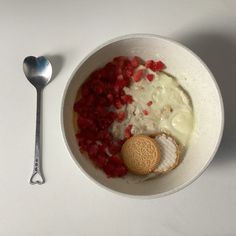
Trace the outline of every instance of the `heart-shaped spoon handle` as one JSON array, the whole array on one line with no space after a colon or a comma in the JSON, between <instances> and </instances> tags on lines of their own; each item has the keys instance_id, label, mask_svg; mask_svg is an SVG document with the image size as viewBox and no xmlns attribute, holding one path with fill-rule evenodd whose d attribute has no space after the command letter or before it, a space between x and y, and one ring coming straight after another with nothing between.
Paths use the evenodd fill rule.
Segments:
<instances>
[{"instance_id":1,"label":"heart-shaped spoon handle","mask_svg":"<svg viewBox=\"0 0 236 236\"><path fill-rule=\"evenodd\" d=\"M34 162L33 173L30 179L30 183L33 184L43 184L45 181L42 171L41 154L41 98L42 90L41 88L37 88L37 105L36 120L36 124L35 143L35 151Z\"/></svg>"},{"instance_id":2,"label":"heart-shaped spoon handle","mask_svg":"<svg viewBox=\"0 0 236 236\"><path fill-rule=\"evenodd\" d=\"M44 178L40 172L34 172L31 177L30 180L30 184L41 184L45 183L45 179Z\"/></svg>"},{"instance_id":3,"label":"heart-shaped spoon handle","mask_svg":"<svg viewBox=\"0 0 236 236\"><path fill-rule=\"evenodd\" d=\"M37 104L36 123L35 146L34 166L33 173L30 179L30 183L33 184L43 184L45 181L42 170L41 157L42 159L41 150L41 98L42 92L46 85L51 81L52 77L52 67L50 62L47 58L42 56L40 57L29 56L24 59L23 66L23 70L25 74L25 75L31 84L36 88L37 92Z\"/></svg>"}]
</instances>

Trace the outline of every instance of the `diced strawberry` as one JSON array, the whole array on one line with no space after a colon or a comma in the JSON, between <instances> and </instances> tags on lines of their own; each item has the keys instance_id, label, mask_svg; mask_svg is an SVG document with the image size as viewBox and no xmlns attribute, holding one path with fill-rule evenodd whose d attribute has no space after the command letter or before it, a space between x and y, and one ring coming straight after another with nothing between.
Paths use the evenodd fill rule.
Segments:
<instances>
[{"instance_id":1,"label":"diced strawberry","mask_svg":"<svg viewBox=\"0 0 236 236\"><path fill-rule=\"evenodd\" d=\"M103 144L111 142L112 138L112 136L107 129L103 130L101 130L97 133L96 137L97 135L96 139L103 142Z\"/></svg>"},{"instance_id":2,"label":"diced strawberry","mask_svg":"<svg viewBox=\"0 0 236 236\"><path fill-rule=\"evenodd\" d=\"M122 74L120 74L117 76L117 80L123 80L124 78Z\"/></svg>"},{"instance_id":3,"label":"diced strawberry","mask_svg":"<svg viewBox=\"0 0 236 236\"><path fill-rule=\"evenodd\" d=\"M147 60L145 63L145 67L147 68L151 68L153 66L154 62L153 60Z\"/></svg>"},{"instance_id":4,"label":"diced strawberry","mask_svg":"<svg viewBox=\"0 0 236 236\"><path fill-rule=\"evenodd\" d=\"M88 96L90 93L89 83L87 82L88 83L84 83L81 88L81 92L82 96Z\"/></svg>"},{"instance_id":5,"label":"diced strawberry","mask_svg":"<svg viewBox=\"0 0 236 236\"><path fill-rule=\"evenodd\" d=\"M98 147L98 155L100 155L104 156L106 153L107 146L104 144L100 145Z\"/></svg>"},{"instance_id":6,"label":"diced strawberry","mask_svg":"<svg viewBox=\"0 0 236 236\"><path fill-rule=\"evenodd\" d=\"M131 77L132 76L134 72L133 68L130 68L126 69L125 73L127 77Z\"/></svg>"},{"instance_id":7,"label":"diced strawberry","mask_svg":"<svg viewBox=\"0 0 236 236\"><path fill-rule=\"evenodd\" d=\"M111 103L112 103L114 99L112 94L110 93L106 95L108 96L107 97L110 102Z\"/></svg>"},{"instance_id":8,"label":"diced strawberry","mask_svg":"<svg viewBox=\"0 0 236 236\"><path fill-rule=\"evenodd\" d=\"M140 58L136 56L134 56L131 60L131 65L135 68L137 68L139 66L140 62Z\"/></svg>"},{"instance_id":9,"label":"diced strawberry","mask_svg":"<svg viewBox=\"0 0 236 236\"><path fill-rule=\"evenodd\" d=\"M103 167L104 172L106 173L108 177L112 177L113 175L114 170L115 168L113 164L111 163L109 163Z\"/></svg>"},{"instance_id":10,"label":"diced strawberry","mask_svg":"<svg viewBox=\"0 0 236 236\"><path fill-rule=\"evenodd\" d=\"M117 177L121 177L127 174L128 170L127 169L124 165L116 167L115 166L115 170L113 170L113 171Z\"/></svg>"},{"instance_id":11,"label":"diced strawberry","mask_svg":"<svg viewBox=\"0 0 236 236\"><path fill-rule=\"evenodd\" d=\"M114 105L117 109L123 108L122 107L123 105L121 101L122 100L116 99Z\"/></svg>"},{"instance_id":12,"label":"diced strawberry","mask_svg":"<svg viewBox=\"0 0 236 236\"><path fill-rule=\"evenodd\" d=\"M133 99L131 95L124 95L120 98L126 103L131 104L133 101Z\"/></svg>"},{"instance_id":13,"label":"diced strawberry","mask_svg":"<svg viewBox=\"0 0 236 236\"><path fill-rule=\"evenodd\" d=\"M95 109L95 114L99 116L99 117L103 115L105 112L105 107L101 105L99 107L98 105Z\"/></svg>"},{"instance_id":14,"label":"diced strawberry","mask_svg":"<svg viewBox=\"0 0 236 236\"><path fill-rule=\"evenodd\" d=\"M79 115L77 122L78 122L78 126L81 127L85 128L84 129L88 128L93 125L93 121L87 118L80 116Z\"/></svg>"},{"instance_id":15,"label":"diced strawberry","mask_svg":"<svg viewBox=\"0 0 236 236\"><path fill-rule=\"evenodd\" d=\"M88 151L88 155L92 158L92 157L96 157L96 156L98 152L98 146L96 144L92 144L92 146L91 144Z\"/></svg>"},{"instance_id":16,"label":"diced strawberry","mask_svg":"<svg viewBox=\"0 0 236 236\"><path fill-rule=\"evenodd\" d=\"M120 67L122 67L127 59L127 57L121 56L114 58L113 61L114 62Z\"/></svg>"},{"instance_id":17,"label":"diced strawberry","mask_svg":"<svg viewBox=\"0 0 236 236\"><path fill-rule=\"evenodd\" d=\"M105 165L106 164L106 160L107 160L106 156L100 155L99 154L96 160L96 163L98 167L102 169Z\"/></svg>"},{"instance_id":18,"label":"diced strawberry","mask_svg":"<svg viewBox=\"0 0 236 236\"><path fill-rule=\"evenodd\" d=\"M105 89L106 85L101 81L100 80L96 80L92 85L93 87L93 91L98 95L99 95L105 92Z\"/></svg>"},{"instance_id":19,"label":"diced strawberry","mask_svg":"<svg viewBox=\"0 0 236 236\"><path fill-rule=\"evenodd\" d=\"M105 117L100 117L97 121L97 125L100 130L105 130L110 126L113 121Z\"/></svg>"},{"instance_id":20,"label":"diced strawberry","mask_svg":"<svg viewBox=\"0 0 236 236\"><path fill-rule=\"evenodd\" d=\"M116 75L121 75L122 73L122 69L120 67L116 67Z\"/></svg>"},{"instance_id":21,"label":"diced strawberry","mask_svg":"<svg viewBox=\"0 0 236 236\"><path fill-rule=\"evenodd\" d=\"M126 95L125 94L124 90L120 90L119 93L119 94L120 95L116 96L122 100L122 96Z\"/></svg>"},{"instance_id":22,"label":"diced strawberry","mask_svg":"<svg viewBox=\"0 0 236 236\"><path fill-rule=\"evenodd\" d=\"M118 122L122 122L125 118L125 112L121 111L122 112L118 112L117 115L117 120Z\"/></svg>"},{"instance_id":23,"label":"diced strawberry","mask_svg":"<svg viewBox=\"0 0 236 236\"><path fill-rule=\"evenodd\" d=\"M126 139L122 139L124 140L119 140L118 143L121 147L124 143L125 143Z\"/></svg>"},{"instance_id":24,"label":"diced strawberry","mask_svg":"<svg viewBox=\"0 0 236 236\"><path fill-rule=\"evenodd\" d=\"M153 103L154 102L150 101L147 103L147 106L151 106Z\"/></svg>"},{"instance_id":25,"label":"diced strawberry","mask_svg":"<svg viewBox=\"0 0 236 236\"><path fill-rule=\"evenodd\" d=\"M159 71L163 70L165 66L163 62L162 61L158 61L156 62L155 62L151 69L156 72Z\"/></svg>"},{"instance_id":26,"label":"diced strawberry","mask_svg":"<svg viewBox=\"0 0 236 236\"><path fill-rule=\"evenodd\" d=\"M95 101L95 97L94 96L90 94L91 95L86 96L86 100L87 106L93 106L93 105Z\"/></svg>"},{"instance_id":27,"label":"diced strawberry","mask_svg":"<svg viewBox=\"0 0 236 236\"><path fill-rule=\"evenodd\" d=\"M132 135L131 131L132 127L132 124L128 125L125 129L124 134L125 138L130 138Z\"/></svg>"},{"instance_id":28,"label":"diced strawberry","mask_svg":"<svg viewBox=\"0 0 236 236\"><path fill-rule=\"evenodd\" d=\"M109 158L109 163L111 163L115 166L121 166L123 163L122 159L118 156L116 155L114 155Z\"/></svg>"},{"instance_id":29,"label":"diced strawberry","mask_svg":"<svg viewBox=\"0 0 236 236\"><path fill-rule=\"evenodd\" d=\"M105 97L101 97L98 101L98 105L102 107L106 107L109 106L110 103L106 97L104 96Z\"/></svg>"},{"instance_id":30,"label":"diced strawberry","mask_svg":"<svg viewBox=\"0 0 236 236\"><path fill-rule=\"evenodd\" d=\"M120 152L122 145L123 144L117 143L112 143L108 146L108 150L110 154L114 155Z\"/></svg>"},{"instance_id":31,"label":"diced strawberry","mask_svg":"<svg viewBox=\"0 0 236 236\"><path fill-rule=\"evenodd\" d=\"M154 75L152 74L147 74L146 78L150 81L152 81L154 79Z\"/></svg>"},{"instance_id":32,"label":"diced strawberry","mask_svg":"<svg viewBox=\"0 0 236 236\"><path fill-rule=\"evenodd\" d=\"M117 118L117 114L114 112L110 111L108 114L109 118L113 121Z\"/></svg>"},{"instance_id":33,"label":"diced strawberry","mask_svg":"<svg viewBox=\"0 0 236 236\"><path fill-rule=\"evenodd\" d=\"M150 114L149 113L147 110L143 110L143 114L146 115Z\"/></svg>"},{"instance_id":34,"label":"diced strawberry","mask_svg":"<svg viewBox=\"0 0 236 236\"><path fill-rule=\"evenodd\" d=\"M120 91L126 86L127 82L123 79L120 79L116 81L114 87L114 91L117 93Z\"/></svg>"},{"instance_id":35,"label":"diced strawberry","mask_svg":"<svg viewBox=\"0 0 236 236\"><path fill-rule=\"evenodd\" d=\"M135 73L133 77L133 78L135 82L139 82L142 78L144 74L144 70L142 69L141 69L136 72Z\"/></svg>"}]
</instances>

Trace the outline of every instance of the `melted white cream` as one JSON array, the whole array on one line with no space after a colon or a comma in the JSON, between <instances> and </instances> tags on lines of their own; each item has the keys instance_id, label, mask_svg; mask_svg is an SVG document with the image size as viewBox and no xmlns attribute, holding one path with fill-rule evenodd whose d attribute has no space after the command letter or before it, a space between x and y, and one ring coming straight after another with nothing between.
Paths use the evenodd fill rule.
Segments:
<instances>
[{"instance_id":1,"label":"melted white cream","mask_svg":"<svg viewBox=\"0 0 236 236\"><path fill-rule=\"evenodd\" d=\"M132 82L129 88L125 86L124 91L133 97L133 103L123 107L121 110L125 111L126 117L124 121L120 123L115 121L112 126L111 130L114 136L120 139L124 139L124 130L129 124L133 125L131 132L134 134L144 134L148 135L155 134L160 131L164 131L171 134L174 137L184 146L186 145L193 128L193 111L189 97L179 84L176 79L163 72L154 72L139 65L138 69L145 69L146 73L155 75L153 81L149 81L144 77L138 82ZM147 103L152 100L152 105L148 107ZM143 113L144 109L148 112L148 116Z\"/></svg>"}]
</instances>

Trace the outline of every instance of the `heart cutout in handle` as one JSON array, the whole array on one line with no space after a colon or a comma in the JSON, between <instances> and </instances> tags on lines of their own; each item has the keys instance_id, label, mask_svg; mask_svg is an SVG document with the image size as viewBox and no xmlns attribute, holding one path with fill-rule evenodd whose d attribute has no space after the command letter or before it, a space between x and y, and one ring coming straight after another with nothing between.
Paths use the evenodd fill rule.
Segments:
<instances>
[{"instance_id":1,"label":"heart cutout in handle","mask_svg":"<svg viewBox=\"0 0 236 236\"><path fill-rule=\"evenodd\" d=\"M34 184L32 185L36 184L39 184L40 185L45 183L45 179L44 178L40 173L36 172L34 173L33 174L30 179L30 184Z\"/></svg>"}]
</instances>

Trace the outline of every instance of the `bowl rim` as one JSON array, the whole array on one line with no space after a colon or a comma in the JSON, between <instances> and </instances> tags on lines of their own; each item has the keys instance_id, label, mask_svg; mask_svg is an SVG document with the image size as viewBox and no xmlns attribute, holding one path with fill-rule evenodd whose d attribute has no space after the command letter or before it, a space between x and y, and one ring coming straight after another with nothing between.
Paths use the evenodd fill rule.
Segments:
<instances>
[{"instance_id":1,"label":"bowl rim","mask_svg":"<svg viewBox=\"0 0 236 236\"><path fill-rule=\"evenodd\" d=\"M154 199L170 195L179 191L191 184L200 177L210 164L219 148L222 139L225 119L223 99L219 86L213 74L203 60L196 54L190 49L184 45L172 39L167 37L154 34L137 33L135 34L128 34L116 37L107 41L102 44L98 46L85 56L75 68L72 73L68 80L64 89L61 103L60 116L60 123L62 135L68 151L73 160L80 169L83 174L88 177L91 181L99 186L104 189L110 191L108 192L114 193L120 196L138 199ZM221 119L221 123L220 132L216 144L215 148L212 152L208 160L201 170L199 170L198 174L189 180L182 184L168 191L161 193L149 195L138 195L125 193L114 190L104 185L95 179L86 172L78 162L72 152L68 143L65 132L64 125L64 118L63 114L65 102L66 95L68 91L69 86L71 82L79 68L83 65L86 60L98 51L104 47L116 42L127 39L132 39L134 38L148 38L161 39L174 44L182 48L187 51L199 61L208 72L216 88L219 97L220 103Z\"/></svg>"}]
</instances>

